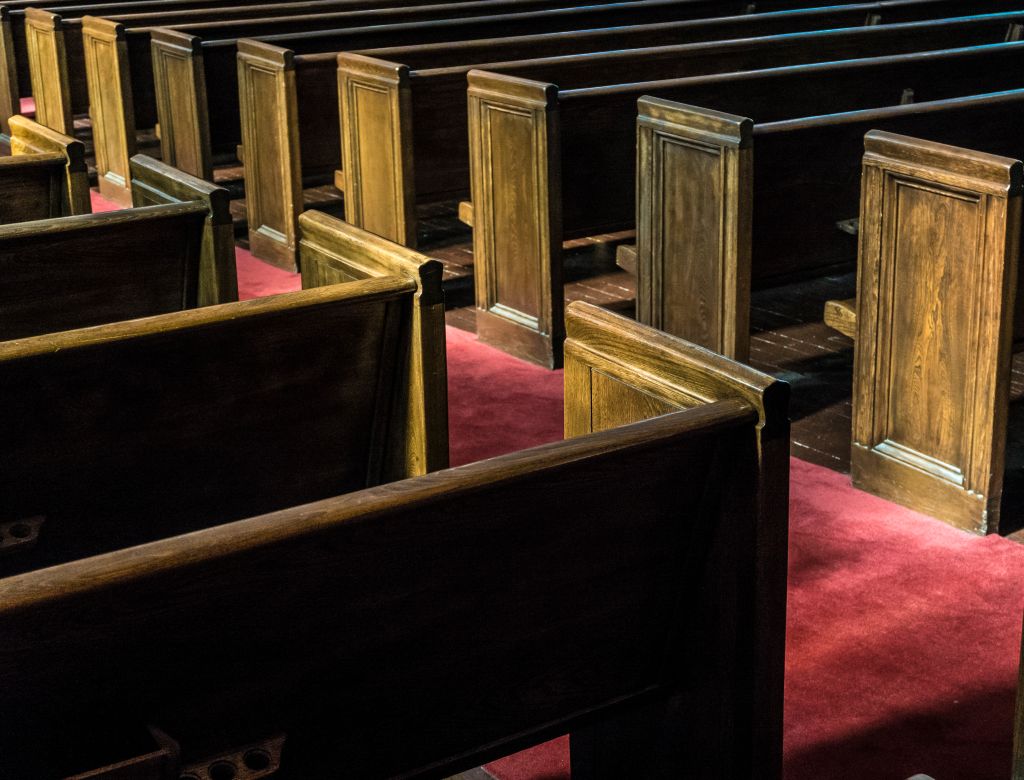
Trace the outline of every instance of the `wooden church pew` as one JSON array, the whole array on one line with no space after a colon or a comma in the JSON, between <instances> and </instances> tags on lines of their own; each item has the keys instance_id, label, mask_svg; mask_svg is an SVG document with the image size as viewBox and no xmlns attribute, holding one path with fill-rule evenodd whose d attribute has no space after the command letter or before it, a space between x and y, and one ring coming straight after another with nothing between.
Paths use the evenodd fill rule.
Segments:
<instances>
[{"instance_id":1,"label":"wooden church pew","mask_svg":"<svg viewBox=\"0 0 1024 780\"><path fill-rule=\"evenodd\" d=\"M134 12L208 7L220 4L224 0L138 0L134 2L111 2L107 0L77 0L71 3L66 0L9 0L0 7L0 94L0 135L9 135L8 116L20 114L20 98L32 95L30 76L28 66L25 26L25 11L29 8L45 9L74 16L134 13ZM247 5L274 4L279 0L245 0ZM381 0L382 4L394 0Z\"/></svg>"},{"instance_id":2,"label":"wooden church pew","mask_svg":"<svg viewBox=\"0 0 1024 780\"><path fill-rule=\"evenodd\" d=\"M787 485L762 482L764 459L789 458L785 448L757 449L769 429L786 423L785 385L674 340L659 343L655 362L679 382L685 411L493 459L0 580L0 740L7 764L35 776L86 770L73 759L129 759L134 734L150 723L179 742L181 753L165 752L168 774L212 753L278 733L284 741L280 768L291 777L330 777L339 770L360 777L442 777L570 730L574 778L693 777L781 777L781 659L759 643L761 606L755 571L771 554L759 546L756 529L770 519L785 540L786 513L769 516L765 496ZM580 327L581 368L609 353L622 377L566 397L570 406L639 401L636 419L668 411L648 403L660 392L647 386L641 360L622 360L618 319ZM784 622L772 638L778 648L784 644ZM784 579L771 598L785 600ZM149 505L148 519L167 510Z\"/></svg>"},{"instance_id":3,"label":"wooden church pew","mask_svg":"<svg viewBox=\"0 0 1024 780\"><path fill-rule=\"evenodd\" d=\"M335 66L333 52L428 42L448 43L453 41L546 33L559 41L575 40L578 36L553 36L552 32L617 27L616 34L625 34L625 26L701 18L722 14L745 14L750 4L682 0L647 0L592 7L555 9L468 19L450 19L369 26L286 35L264 36L260 39L276 49L269 58L263 57L261 48L252 51L258 68L272 72L283 88L290 86L291 73L314 69L321 88L304 96L299 111L310 99L315 103L330 101L336 105ZM190 172L210 179L216 159L233 159L243 136L239 122L239 85L236 62L237 40L208 40L194 31L160 30L151 33L163 159ZM784 2L757 5L758 9L794 8L802 5ZM864 19L878 10L875 4L856 5ZM659 31L661 43L671 41L672 29ZM328 182L337 162L324 164ZM317 127L301 113L298 120L305 127ZM919 0L913 0L905 5L919 7ZM209 101L207 95L217 95L217 101ZM330 153L337 158L337 143ZM939 0L944 8L949 0Z\"/></svg>"},{"instance_id":4,"label":"wooden church pew","mask_svg":"<svg viewBox=\"0 0 1024 780\"><path fill-rule=\"evenodd\" d=\"M534 7L549 7L560 0L480 0L439 6L413 3L395 7L393 0L380 3L375 0L334 0L250 5L239 0L236 4L194 8L162 8L147 11L107 12L104 7L79 7L86 13L64 12L60 6L48 9L31 8L25 12L26 44L38 121L62 132L71 132L74 114L85 113L90 105L86 68L96 57L112 57L106 51L118 40L113 25L118 24L130 29L140 28L138 35L127 34L129 48L138 54L130 61L139 72L134 83L141 87L136 100L152 103L152 67L145 62L149 59L149 31L156 26L182 26L193 29L203 29L209 24L209 32L218 37L327 28L344 24L370 24L394 20L433 18L443 14L455 17ZM117 60L110 72L102 71L108 80L126 66ZM103 18L108 24L87 21ZM142 111L140 118L152 114Z\"/></svg>"},{"instance_id":5,"label":"wooden church pew","mask_svg":"<svg viewBox=\"0 0 1024 780\"><path fill-rule=\"evenodd\" d=\"M250 217L250 243L256 255L288 267L294 267L295 220L302 207L302 185L307 181L320 181L342 158L354 168L351 187L344 175L335 176L336 185L348 191L346 210L352 222L404 243L415 243L415 207L416 201L457 197L467 192L470 183L465 90L465 76L474 66L556 83L565 88L749 69L766 66L891 53L1004 40L1009 22L1024 19L1018 14L791 34L716 43L706 42L654 48L485 64L490 55L487 41L463 49L461 66L428 67L412 70L400 63L369 60L359 55L339 55L337 77L322 66L323 54L304 59L266 43L240 43L239 81L245 85L241 104L244 144L255 151L248 159L247 213ZM342 95L340 122L333 122L321 106L335 94ZM270 69L279 75L273 81L263 76ZM915 13L929 14L915 6Z\"/></svg>"},{"instance_id":6,"label":"wooden church pew","mask_svg":"<svg viewBox=\"0 0 1024 780\"><path fill-rule=\"evenodd\" d=\"M749 353L749 287L764 287L801 276L817 275L852 267L856 257L856 239L841 228L857 224L864 133L875 128L955 144L1006 150L1006 130L1024 119L1024 93L1015 89L1006 93L930 101L927 92L918 93L926 102L844 113L782 118L774 110L786 103L780 99L768 107L751 100L747 117L659 100L641 99L638 119L637 313L640 320L744 361ZM851 333L851 310L837 302L828 307L827 321ZM752 122L766 108L777 121ZM720 171L700 161L721 160Z\"/></svg>"},{"instance_id":7,"label":"wooden church pew","mask_svg":"<svg viewBox=\"0 0 1024 780\"><path fill-rule=\"evenodd\" d=\"M30 62L45 64L32 70L40 74L33 86L40 121L65 133L75 113L91 110L102 193L122 204L131 200L122 175L133 149L136 128L153 127L157 120L153 66L150 54L150 35L155 26L173 25L186 34L228 41L243 37L289 34L346 26L368 26L417 20L445 19L507 13L530 7L528 15L564 5L561 0L479 0L453 4L391 8L373 8L327 13L205 22L177 22L169 16L159 25L142 19L143 26L132 26L131 18L102 19L86 16L80 20L83 69L62 69L61 62L76 62L75 49L69 44L80 39L63 31L67 24L50 12L29 12ZM678 5L708 8L711 0L674 0ZM84 70L85 80L73 84L70 75ZM780 4L806 4L807 0L773 0Z\"/></svg>"},{"instance_id":8,"label":"wooden church pew","mask_svg":"<svg viewBox=\"0 0 1024 780\"><path fill-rule=\"evenodd\" d=\"M911 24L837 30L834 9L818 9L821 24L799 35L780 35L791 18L805 26L812 12L772 15L781 29L758 32L758 25L747 25L748 40L711 41L745 36L707 24L695 31L697 41L706 35L706 43L690 45L680 39L675 45L602 54L590 49L591 54L548 60L498 61L485 43L465 53L459 63L437 64L421 53L411 52L423 64L414 68L403 60L385 61L375 52L362 52L366 56L342 54L337 58L344 165L353 169L352 182L344 181L347 216L353 223L403 242L415 242L415 203L466 194L469 184L469 155L464 91L466 74L474 68L558 84L561 90L604 84L627 83L810 62L873 56L1002 40L1007 33L998 22L932 20ZM362 97L363 84L410 95L388 101L388 111ZM887 22L936 14L940 7L914 6L899 16L886 12L882 18ZM393 137L392 146L378 153L368 138ZM983 5L960 12L992 10L993 6ZM344 99L351 90L362 100ZM363 163L372 173L362 176Z\"/></svg>"},{"instance_id":9,"label":"wooden church pew","mask_svg":"<svg viewBox=\"0 0 1024 780\"><path fill-rule=\"evenodd\" d=\"M0 158L0 224L91 213L88 177L83 144L75 139L59 134L24 117L12 117L11 157Z\"/></svg>"},{"instance_id":10,"label":"wooden church pew","mask_svg":"<svg viewBox=\"0 0 1024 780\"><path fill-rule=\"evenodd\" d=\"M1021 346L1019 251L1024 164L1017 159L874 130L864 137L857 298L854 319L855 336L851 474L854 485L976 533L998 533L1005 466L1011 353ZM1022 154L1024 146L1007 125L978 133L980 147Z\"/></svg>"},{"instance_id":11,"label":"wooden church pew","mask_svg":"<svg viewBox=\"0 0 1024 780\"><path fill-rule=\"evenodd\" d=\"M996 61L1017 61L1024 52L1020 44L1001 45L780 68L751 72L560 91L550 84L476 71L470 72L471 162L473 177L474 274L477 286L477 325L479 337L544 365L559 364L561 291L560 254L562 239L625 229L634 226L636 101L646 94L701 105L763 105L764 121L897 104L910 86L920 98L954 96L1010 87L1020 82L1015 73L994 68ZM491 122L491 115L504 117L514 111L518 121Z\"/></svg>"},{"instance_id":12,"label":"wooden church pew","mask_svg":"<svg viewBox=\"0 0 1024 780\"><path fill-rule=\"evenodd\" d=\"M4 474L0 516L6 522L43 515L46 519L40 534L0 559L0 576L31 570L414 475L447 466L446 389L443 367L430 362L444 353L444 326L425 332L424 324L444 315L427 303L440 297L440 269L429 268L408 275L421 264L415 254L398 246L365 248L354 239L333 248L337 257L350 256L356 281L260 299L0 342L4 439L0 451ZM157 211L187 212L200 222L203 214L193 206L170 206ZM417 366L429 367L433 374L426 378L410 373ZM126 217L120 212L71 220ZM155 517L145 508L154 501L161 507ZM442 419L423 420L424 412L442 414ZM367 257L377 266L363 273ZM38 316L32 326L43 332Z\"/></svg>"}]
</instances>

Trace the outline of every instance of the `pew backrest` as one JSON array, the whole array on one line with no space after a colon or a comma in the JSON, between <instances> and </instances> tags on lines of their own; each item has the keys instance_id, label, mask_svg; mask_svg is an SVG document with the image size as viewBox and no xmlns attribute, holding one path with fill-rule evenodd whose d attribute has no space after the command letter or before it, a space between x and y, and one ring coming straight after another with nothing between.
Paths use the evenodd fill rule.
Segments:
<instances>
[{"instance_id":1,"label":"pew backrest","mask_svg":"<svg viewBox=\"0 0 1024 780\"><path fill-rule=\"evenodd\" d=\"M0 424L3 430L0 518L47 517L43 537L30 553L0 563L22 569L43 566L355 490L405 476L389 472L388 445L409 428L402 388L402 360L409 350L411 310L417 282L406 276L393 276L0 343ZM202 212L188 206L200 221Z\"/></svg>"},{"instance_id":2,"label":"pew backrest","mask_svg":"<svg viewBox=\"0 0 1024 780\"><path fill-rule=\"evenodd\" d=\"M175 311L195 306L201 233L206 207L193 203L100 214L93 214L24 222L0 227L0 339L14 339Z\"/></svg>"}]
</instances>

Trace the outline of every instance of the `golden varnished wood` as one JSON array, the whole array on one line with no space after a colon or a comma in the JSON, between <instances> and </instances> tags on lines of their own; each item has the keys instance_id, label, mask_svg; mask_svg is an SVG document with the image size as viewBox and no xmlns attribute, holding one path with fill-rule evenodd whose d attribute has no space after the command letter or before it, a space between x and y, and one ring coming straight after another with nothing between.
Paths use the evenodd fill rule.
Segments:
<instances>
[{"instance_id":1,"label":"golden varnished wood","mask_svg":"<svg viewBox=\"0 0 1024 780\"><path fill-rule=\"evenodd\" d=\"M881 132L866 135L861 203L851 465L854 485L978 533L998 531L1003 477L1010 364L1017 280L1024 167L1020 161Z\"/></svg>"},{"instance_id":2,"label":"golden varnished wood","mask_svg":"<svg viewBox=\"0 0 1024 780\"><path fill-rule=\"evenodd\" d=\"M129 162L132 202L136 206L184 203L201 203L207 208L207 215L203 231L198 284L198 305L202 306L238 300L238 292L233 224L229 206L229 192L223 188L184 173L162 162L145 155L136 155Z\"/></svg>"},{"instance_id":3,"label":"golden varnished wood","mask_svg":"<svg viewBox=\"0 0 1024 780\"><path fill-rule=\"evenodd\" d=\"M391 474L410 476L435 471L448 466L448 415L444 304L441 283L443 268L439 262L317 211L308 211L299 217L303 288L311 288L373 278L405 277L415 280L417 286L408 325L411 329L409 348L400 369L399 396L395 402L403 407L409 426L388 445L391 460L387 466Z\"/></svg>"},{"instance_id":4,"label":"golden varnished wood","mask_svg":"<svg viewBox=\"0 0 1024 780\"><path fill-rule=\"evenodd\" d=\"M55 212L33 215L34 219L56 216L66 216L91 213L88 174L83 143L69 136L58 133L34 121L20 115L10 117L9 124L11 136L11 152L13 156L44 154L48 155L59 154L64 161L64 169L60 184L59 209ZM9 207L16 207L23 202L23 194L4 204Z\"/></svg>"}]
</instances>

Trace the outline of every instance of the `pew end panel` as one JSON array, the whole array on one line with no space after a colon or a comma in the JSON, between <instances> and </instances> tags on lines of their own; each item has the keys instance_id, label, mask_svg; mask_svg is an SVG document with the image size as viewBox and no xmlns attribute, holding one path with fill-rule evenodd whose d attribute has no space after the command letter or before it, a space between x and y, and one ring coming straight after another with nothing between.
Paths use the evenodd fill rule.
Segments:
<instances>
[{"instance_id":1,"label":"pew end panel","mask_svg":"<svg viewBox=\"0 0 1024 780\"><path fill-rule=\"evenodd\" d=\"M411 342L400 384L404 395L398 398L397 418L405 420L405 428L396 424L388 447L390 458L386 468L395 479L423 474L445 468L448 464L448 412L444 299L441 284L443 266L439 262L317 211L308 211L300 216L300 248L303 289L369 278L400 276L415 279L417 288L412 307Z\"/></svg>"},{"instance_id":2,"label":"pew end panel","mask_svg":"<svg viewBox=\"0 0 1024 780\"><path fill-rule=\"evenodd\" d=\"M237 62L246 185L247 212L250 248L254 255L288 270L297 271L298 217L303 209L303 193L294 53L290 50L251 40L239 40Z\"/></svg>"},{"instance_id":3,"label":"pew end panel","mask_svg":"<svg viewBox=\"0 0 1024 780\"><path fill-rule=\"evenodd\" d=\"M10 137L10 117L21 114L20 93L18 78L18 66L9 9L5 6L0 6L0 140L7 141Z\"/></svg>"},{"instance_id":4,"label":"pew end panel","mask_svg":"<svg viewBox=\"0 0 1024 780\"><path fill-rule=\"evenodd\" d=\"M355 54L342 53L337 56L339 102L346 219L351 224L409 247L416 247L416 195L413 163L412 116L409 67Z\"/></svg>"},{"instance_id":5,"label":"pew end panel","mask_svg":"<svg viewBox=\"0 0 1024 780\"><path fill-rule=\"evenodd\" d=\"M750 119L647 96L638 100L637 141L637 320L740 361L749 359L749 312L750 308L753 123Z\"/></svg>"},{"instance_id":6,"label":"pew end panel","mask_svg":"<svg viewBox=\"0 0 1024 780\"><path fill-rule=\"evenodd\" d=\"M0 581L2 702L0 740L13 767L64 725L83 719L101 729L116 712L124 722L155 722L185 748L193 735L219 731L226 722L287 733L286 771L300 777L330 777L341 766L359 776L441 776L641 706L665 744L636 759L658 776L737 776L734 738L756 731L761 716L744 683L752 659L735 640L747 630L749 611L720 609L729 600L729 574L711 566L730 541L743 534L752 514L756 411L743 401L729 400L665 417L68 564ZM731 731L702 744L678 722L679 701L699 710L730 704Z\"/></svg>"},{"instance_id":7,"label":"pew end panel","mask_svg":"<svg viewBox=\"0 0 1024 780\"><path fill-rule=\"evenodd\" d=\"M140 206L200 202L207 207L207 215L203 233L199 273L198 306L238 301L238 292L233 223L230 211L230 195L226 189L190 175L146 155L135 155L130 162L131 192L134 206Z\"/></svg>"},{"instance_id":8,"label":"pew end panel","mask_svg":"<svg viewBox=\"0 0 1024 780\"><path fill-rule=\"evenodd\" d=\"M26 52L31 76L33 97L35 102L35 120L41 124L65 135L73 135L74 131L71 87L67 65L67 30L60 15L41 9L30 8L25 11Z\"/></svg>"},{"instance_id":9,"label":"pew end panel","mask_svg":"<svg viewBox=\"0 0 1024 780\"><path fill-rule=\"evenodd\" d=\"M59 211L47 216L67 216L91 213L91 199L84 145L81 141L52 130L24 116L17 115L10 118L11 146L12 155L17 156L29 154L60 154L65 162L61 188Z\"/></svg>"},{"instance_id":10,"label":"pew end panel","mask_svg":"<svg viewBox=\"0 0 1024 780\"><path fill-rule=\"evenodd\" d=\"M209 104L206 88L202 41L199 37L170 29L158 28L151 32L151 46L157 113L160 130L161 157L164 162L184 172L208 181L213 181L213 155L211 143L209 115L201 109Z\"/></svg>"},{"instance_id":11,"label":"pew end panel","mask_svg":"<svg viewBox=\"0 0 1024 780\"><path fill-rule=\"evenodd\" d=\"M125 28L123 24L96 17L84 16L81 32L90 103L89 109L93 132L93 141L100 193L105 197L123 206L130 206L132 202L130 187L130 160L136 151L136 127Z\"/></svg>"},{"instance_id":12,"label":"pew end panel","mask_svg":"<svg viewBox=\"0 0 1024 780\"><path fill-rule=\"evenodd\" d=\"M745 586L758 614L753 642L760 661L751 681L765 718L747 744L750 766L762 768L766 776L781 776L783 673L785 647L790 423L788 418L789 384L695 345L590 304L575 301L566 309L565 376L565 436L570 438L663 414L738 397L758 410L757 519L741 543L757 556L747 561L748 577ZM595 735L597 755L603 755L600 736ZM629 773L628 765L622 764L619 770Z\"/></svg>"},{"instance_id":13,"label":"pew end panel","mask_svg":"<svg viewBox=\"0 0 1024 780\"><path fill-rule=\"evenodd\" d=\"M0 340L18 339L193 308L196 304L200 250L206 207L199 202L107 213L82 215L26 222L0 227L0 264L5 282L0 288ZM39 415L26 411L26 421L35 421Z\"/></svg>"},{"instance_id":14,"label":"pew end panel","mask_svg":"<svg viewBox=\"0 0 1024 780\"><path fill-rule=\"evenodd\" d=\"M474 70L468 73L468 96L474 264L478 338L515 355L550 368L561 367L564 336L562 277L562 209L558 93L556 85Z\"/></svg>"},{"instance_id":15,"label":"pew end panel","mask_svg":"<svg viewBox=\"0 0 1024 780\"><path fill-rule=\"evenodd\" d=\"M979 534L998 531L1004 464L1024 167L1020 161L874 130L865 137L861 207L853 403L852 479L853 485Z\"/></svg>"}]
</instances>

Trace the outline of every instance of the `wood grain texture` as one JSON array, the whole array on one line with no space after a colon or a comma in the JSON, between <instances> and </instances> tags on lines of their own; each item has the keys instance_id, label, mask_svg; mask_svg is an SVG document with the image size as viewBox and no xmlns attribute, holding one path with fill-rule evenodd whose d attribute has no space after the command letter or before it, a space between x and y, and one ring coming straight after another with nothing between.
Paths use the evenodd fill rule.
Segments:
<instances>
[{"instance_id":1,"label":"wood grain texture","mask_svg":"<svg viewBox=\"0 0 1024 780\"><path fill-rule=\"evenodd\" d=\"M751 257L752 125L750 119L654 98L642 98L639 102L637 125L637 320L740 361L748 360Z\"/></svg>"},{"instance_id":2,"label":"wood grain texture","mask_svg":"<svg viewBox=\"0 0 1024 780\"><path fill-rule=\"evenodd\" d=\"M412 113L408 67L343 52L337 56L337 77L338 83L346 220L352 224L406 246L416 247L414 160L412 142Z\"/></svg>"},{"instance_id":3,"label":"wood grain texture","mask_svg":"<svg viewBox=\"0 0 1024 780\"><path fill-rule=\"evenodd\" d=\"M857 317L856 298L851 299L835 300L826 301L823 318L825 323L836 330L852 339L856 339Z\"/></svg>"},{"instance_id":4,"label":"wood grain texture","mask_svg":"<svg viewBox=\"0 0 1024 780\"><path fill-rule=\"evenodd\" d=\"M214 161L207 117L198 115L199 111L208 104L203 59L198 36L183 35L171 30L158 29L152 32L151 44L157 115L161 131L161 159L184 172L206 180L213 180Z\"/></svg>"},{"instance_id":5,"label":"wood grain texture","mask_svg":"<svg viewBox=\"0 0 1024 780\"><path fill-rule=\"evenodd\" d=\"M290 270L297 270L297 221L303 205L301 169L293 163L298 159L298 113L293 52L253 41L244 41L239 44L237 64L245 162L248 225L250 249L256 256Z\"/></svg>"},{"instance_id":6,"label":"wood grain texture","mask_svg":"<svg viewBox=\"0 0 1024 780\"><path fill-rule=\"evenodd\" d=\"M750 765L770 776L781 776L781 751L784 639L785 633L788 523L789 423L788 415L789 385L700 347L589 304L574 301L566 310L567 338L565 345L565 437L570 438L675 410L695 407L725 398L741 397L759 411L758 434L757 520L749 530L752 536L746 543L758 554L748 561L750 580L759 614L753 643L760 661L753 673L756 697L767 717L748 746Z\"/></svg>"},{"instance_id":7,"label":"wood grain texture","mask_svg":"<svg viewBox=\"0 0 1024 780\"><path fill-rule=\"evenodd\" d=\"M137 148L135 115L124 25L109 20L87 16L82 19L81 35L84 52L84 62L90 98L89 108L100 193L105 197L124 206L131 205L130 160Z\"/></svg>"},{"instance_id":8,"label":"wood grain texture","mask_svg":"<svg viewBox=\"0 0 1024 780\"><path fill-rule=\"evenodd\" d=\"M408 315L410 332L408 351L399 370L397 412L405 421L405 429L394 428L395 437L388 445L389 457L385 472L396 478L418 475L448 467L448 413L444 298L441 286L443 267L439 262L315 210L305 212L299 219L301 233L300 246L303 288L313 288L371 278L412 278L417 286Z\"/></svg>"},{"instance_id":9,"label":"wood grain texture","mask_svg":"<svg viewBox=\"0 0 1024 780\"><path fill-rule=\"evenodd\" d=\"M854 378L852 476L855 485L977 533L996 532L999 527L1021 211L1022 163L1010 159L880 132L865 137Z\"/></svg>"},{"instance_id":10,"label":"wood grain texture","mask_svg":"<svg viewBox=\"0 0 1024 780\"><path fill-rule=\"evenodd\" d=\"M60 184L59 209L54 213L40 214L29 218L33 219L91 213L91 202L84 144L69 136L58 133L26 117L18 115L11 117L8 124L11 135L11 152L13 156L44 154L59 154L65 162ZM4 205L13 206L13 202Z\"/></svg>"},{"instance_id":11,"label":"wood grain texture","mask_svg":"<svg viewBox=\"0 0 1024 780\"><path fill-rule=\"evenodd\" d=\"M238 300L238 291L233 222L230 210L230 196L228 190L197 178L145 155L135 155L130 162L131 195L135 206L140 206L198 202L205 206L207 214L203 230L198 283L198 305L203 306Z\"/></svg>"},{"instance_id":12,"label":"wood grain texture","mask_svg":"<svg viewBox=\"0 0 1024 780\"><path fill-rule=\"evenodd\" d=\"M468 74L470 157L474 231L473 237L478 338L519 356L555 369L562 364L561 346L564 336L561 276L561 172L557 87L495 74L472 71Z\"/></svg>"},{"instance_id":13,"label":"wood grain texture","mask_svg":"<svg viewBox=\"0 0 1024 780\"><path fill-rule=\"evenodd\" d=\"M51 218L61 216L66 167L66 161L62 154L52 152L0 158L0 223L4 224Z\"/></svg>"},{"instance_id":14,"label":"wood grain texture","mask_svg":"<svg viewBox=\"0 0 1024 780\"><path fill-rule=\"evenodd\" d=\"M67 67L66 36L59 16L40 9L26 10L25 21L27 57L32 78L32 89L36 110L36 122L68 136L73 133L73 117L71 88Z\"/></svg>"}]
</instances>

